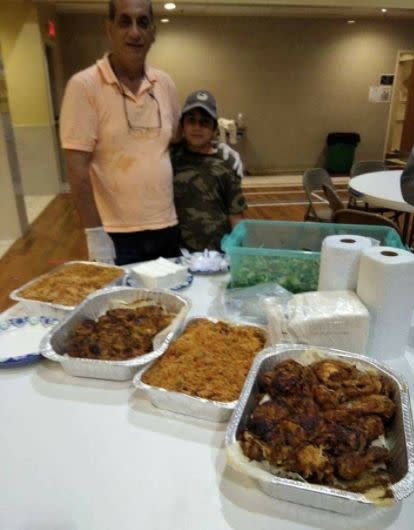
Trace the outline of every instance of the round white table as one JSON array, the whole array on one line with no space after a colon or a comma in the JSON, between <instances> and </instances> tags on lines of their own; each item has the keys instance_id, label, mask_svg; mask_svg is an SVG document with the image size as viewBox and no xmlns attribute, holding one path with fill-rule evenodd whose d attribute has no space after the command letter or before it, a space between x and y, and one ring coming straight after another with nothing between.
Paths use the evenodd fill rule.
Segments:
<instances>
[{"instance_id":1,"label":"round white table","mask_svg":"<svg viewBox=\"0 0 414 530\"><path fill-rule=\"evenodd\" d=\"M353 178L349 182L349 193L355 197L362 200L371 206L384 208L402 212L407 215L404 216L403 237L405 241L407 240L410 215L414 213L414 207L405 201L402 195L401 190L400 179L402 170L394 170L392 171L380 171L363 174Z\"/></svg>"},{"instance_id":2,"label":"round white table","mask_svg":"<svg viewBox=\"0 0 414 530\"><path fill-rule=\"evenodd\" d=\"M412 529L414 518L414 495L395 507L375 510L367 517L345 516L277 500L262 493L251 480L226 467L226 456L223 448L226 425L211 423L157 409L129 382L113 382L72 377L65 374L59 364L44 360L35 365L0 371L0 530L193 530L307 530L311 528L346 530ZM214 299L229 280L227 275L194 278L193 286L181 292L193 301L192 315L214 315ZM405 355L393 363L393 368L405 375L414 394L414 352L409 348ZM18 304L7 312L9 316L23 313Z\"/></svg>"}]
</instances>

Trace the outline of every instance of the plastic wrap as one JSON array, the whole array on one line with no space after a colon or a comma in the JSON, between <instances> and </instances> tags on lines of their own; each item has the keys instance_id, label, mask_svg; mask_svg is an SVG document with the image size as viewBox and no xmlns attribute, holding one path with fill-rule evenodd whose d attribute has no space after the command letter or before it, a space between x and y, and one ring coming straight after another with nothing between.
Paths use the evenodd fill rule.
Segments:
<instances>
[{"instance_id":1,"label":"plastic wrap","mask_svg":"<svg viewBox=\"0 0 414 530\"><path fill-rule=\"evenodd\" d=\"M291 293L276 283L261 283L251 287L233 288L223 288L218 295L213 301L211 308L212 313L217 317L225 320L247 322L263 325L267 325L267 315L263 303L263 299L267 297L277 297L280 303L286 303L292 297Z\"/></svg>"},{"instance_id":2,"label":"plastic wrap","mask_svg":"<svg viewBox=\"0 0 414 530\"><path fill-rule=\"evenodd\" d=\"M298 343L335 348L362 354L366 351L369 329L369 312L354 292L350 291L319 291L293 295L285 304L280 298L266 298L263 303L268 317L269 337L272 344L283 343Z\"/></svg>"}]
</instances>

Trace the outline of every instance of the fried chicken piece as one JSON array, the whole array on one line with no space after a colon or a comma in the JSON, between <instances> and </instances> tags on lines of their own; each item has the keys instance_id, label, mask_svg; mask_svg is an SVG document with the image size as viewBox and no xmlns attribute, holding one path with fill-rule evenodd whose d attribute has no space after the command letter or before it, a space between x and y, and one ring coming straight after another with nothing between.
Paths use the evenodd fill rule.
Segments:
<instances>
[{"instance_id":1,"label":"fried chicken piece","mask_svg":"<svg viewBox=\"0 0 414 530\"><path fill-rule=\"evenodd\" d=\"M264 453L266 457L272 465L279 466L283 467L285 471L292 472L296 472L296 450L292 447L288 445L282 445L277 445L268 446L265 450Z\"/></svg>"},{"instance_id":2,"label":"fried chicken piece","mask_svg":"<svg viewBox=\"0 0 414 530\"><path fill-rule=\"evenodd\" d=\"M312 398L308 396L295 395L293 396L284 396L283 400L290 408L295 415L315 415L320 414L320 409L319 407Z\"/></svg>"},{"instance_id":3,"label":"fried chicken piece","mask_svg":"<svg viewBox=\"0 0 414 530\"><path fill-rule=\"evenodd\" d=\"M259 462L265 459L274 466L282 466L287 471L294 471L296 468L296 450L292 447L288 445L271 445L258 439L248 431L244 431L241 436L240 440L240 444L243 452L248 458Z\"/></svg>"},{"instance_id":4,"label":"fried chicken piece","mask_svg":"<svg viewBox=\"0 0 414 530\"><path fill-rule=\"evenodd\" d=\"M272 397L276 398L282 396L297 395L301 396L306 395L310 395L311 391L311 387L314 381L314 375L310 369L293 360L286 360L276 365L273 371L272 379L269 391Z\"/></svg>"},{"instance_id":5,"label":"fried chicken piece","mask_svg":"<svg viewBox=\"0 0 414 530\"><path fill-rule=\"evenodd\" d=\"M337 471L340 478L347 480L353 480L358 478L363 472L368 470L375 464L384 463L389 460L389 452L386 448L373 446L363 455L359 455L354 453L350 453L339 456L336 461Z\"/></svg>"},{"instance_id":6,"label":"fried chicken piece","mask_svg":"<svg viewBox=\"0 0 414 530\"><path fill-rule=\"evenodd\" d=\"M277 436L272 436L272 442L274 445L276 441L280 444L285 445L289 445L293 447L297 447L301 445L308 440L308 436L304 428L297 423L288 419L284 419L279 423Z\"/></svg>"},{"instance_id":7,"label":"fried chicken piece","mask_svg":"<svg viewBox=\"0 0 414 530\"><path fill-rule=\"evenodd\" d=\"M347 363L337 360L325 360L313 364L312 369L319 381L329 388L336 388L341 387L344 381L354 379L357 375L358 371L355 367Z\"/></svg>"},{"instance_id":8,"label":"fried chicken piece","mask_svg":"<svg viewBox=\"0 0 414 530\"><path fill-rule=\"evenodd\" d=\"M313 397L317 404L323 409L331 409L337 407L340 403L342 397L341 393L328 388L325 385L320 384L313 386Z\"/></svg>"},{"instance_id":9,"label":"fried chicken piece","mask_svg":"<svg viewBox=\"0 0 414 530\"><path fill-rule=\"evenodd\" d=\"M389 486L391 483L391 477L388 471L382 470L376 471L365 471L356 479L344 482L337 482L335 485L336 487L357 493L365 493L374 488ZM392 492L390 492L388 488L384 488L384 493L383 497L392 496Z\"/></svg>"},{"instance_id":10,"label":"fried chicken piece","mask_svg":"<svg viewBox=\"0 0 414 530\"><path fill-rule=\"evenodd\" d=\"M366 396L353 400L347 402L340 405L339 409L344 410L356 415L361 416L376 414L383 417L388 420L392 417L395 411L395 405L391 399L383 395L376 395L372 395Z\"/></svg>"},{"instance_id":11,"label":"fried chicken piece","mask_svg":"<svg viewBox=\"0 0 414 530\"><path fill-rule=\"evenodd\" d=\"M240 444L243 452L250 460L261 461L265 458L264 453L263 444L253 436L248 431L244 431L241 436L240 440Z\"/></svg>"},{"instance_id":12,"label":"fried chicken piece","mask_svg":"<svg viewBox=\"0 0 414 530\"><path fill-rule=\"evenodd\" d=\"M386 395L386 396L391 398L393 394L393 386L390 380L387 376L381 374L380 378L382 385L381 392L379 393Z\"/></svg>"},{"instance_id":13,"label":"fried chicken piece","mask_svg":"<svg viewBox=\"0 0 414 530\"><path fill-rule=\"evenodd\" d=\"M345 381L342 383L341 388L342 393L349 399L365 396L372 394L380 394L382 390L383 384L379 376L375 374L369 373L362 373L353 380Z\"/></svg>"},{"instance_id":14,"label":"fried chicken piece","mask_svg":"<svg viewBox=\"0 0 414 530\"><path fill-rule=\"evenodd\" d=\"M257 406L251 415L248 424L248 428L253 434L265 440L267 434L275 428L280 421L287 417L290 413L288 406L281 400L277 400L271 401L269 400Z\"/></svg>"},{"instance_id":15,"label":"fried chicken piece","mask_svg":"<svg viewBox=\"0 0 414 530\"><path fill-rule=\"evenodd\" d=\"M258 384L260 389L264 394L269 393L270 393L270 389L273 376L273 371L267 371L265 372L259 376L258 380Z\"/></svg>"},{"instance_id":16,"label":"fried chicken piece","mask_svg":"<svg viewBox=\"0 0 414 530\"><path fill-rule=\"evenodd\" d=\"M351 451L355 453L360 453L365 450L367 443L366 439L360 430L351 428L334 422L327 422L321 424L319 431L315 433L315 438L312 442L325 448L328 453L337 456Z\"/></svg>"},{"instance_id":17,"label":"fried chicken piece","mask_svg":"<svg viewBox=\"0 0 414 530\"><path fill-rule=\"evenodd\" d=\"M363 417L357 418L351 425L358 427L364 435L368 443L369 443L378 438L379 436L384 435L384 425L382 420L379 416L373 415L368 415Z\"/></svg>"},{"instance_id":18,"label":"fried chicken piece","mask_svg":"<svg viewBox=\"0 0 414 530\"><path fill-rule=\"evenodd\" d=\"M323 412L323 417L330 422L335 422L353 430L357 430L363 434L368 444L379 437L379 436L384 434L384 426L383 421L378 415L357 416L346 410L336 410L332 409Z\"/></svg>"},{"instance_id":19,"label":"fried chicken piece","mask_svg":"<svg viewBox=\"0 0 414 530\"><path fill-rule=\"evenodd\" d=\"M297 470L305 479L309 479L313 481L322 482L332 475L334 471L334 468L326 454L324 453L323 448L310 444L308 444L299 449L296 456L297 464Z\"/></svg>"}]
</instances>

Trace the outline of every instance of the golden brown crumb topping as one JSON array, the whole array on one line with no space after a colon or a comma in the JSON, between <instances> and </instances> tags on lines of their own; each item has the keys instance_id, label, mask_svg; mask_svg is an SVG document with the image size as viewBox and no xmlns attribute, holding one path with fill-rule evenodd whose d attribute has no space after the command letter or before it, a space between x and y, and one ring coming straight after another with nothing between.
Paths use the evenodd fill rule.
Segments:
<instances>
[{"instance_id":1,"label":"golden brown crumb topping","mask_svg":"<svg viewBox=\"0 0 414 530\"><path fill-rule=\"evenodd\" d=\"M50 273L26 288L19 291L18 295L23 298L63 305L72 306L79 304L84 298L96 290L102 288L123 275L124 271L119 268L113 267L105 267L92 264L85 264L75 263L63 267Z\"/></svg>"},{"instance_id":2,"label":"golden brown crumb topping","mask_svg":"<svg viewBox=\"0 0 414 530\"><path fill-rule=\"evenodd\" d=\"M156 361L152 367L144 374L143 381L147 384L195 396L223 402L229 402L238 398L254 357L263 348L265 341L264 332L259 328L252 326L233 326L223 322L214 323L206 319L197 319L189 323L182 335L172 343L164 355Z\"/></svg>"}]
</instances>

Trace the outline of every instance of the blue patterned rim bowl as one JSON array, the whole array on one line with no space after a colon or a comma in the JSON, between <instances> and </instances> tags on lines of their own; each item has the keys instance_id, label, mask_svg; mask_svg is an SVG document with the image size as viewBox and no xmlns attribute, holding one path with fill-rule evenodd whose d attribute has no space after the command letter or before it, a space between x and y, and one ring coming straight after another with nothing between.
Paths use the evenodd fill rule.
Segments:
<instances>
[{"instance_id":1,"label":"blue patterned rim bowl","mask_svg":"<svg viewBox=\"0 0 414 530\"><path fill-rule=\"evenodd\" d=\"M48 332L50 328L58 322L58 319L44 316L23 316L0 320L0 368L16 367L33 363L41 359L41 354L37 351L41 338Z\"/></svg>"}]
</instances>

